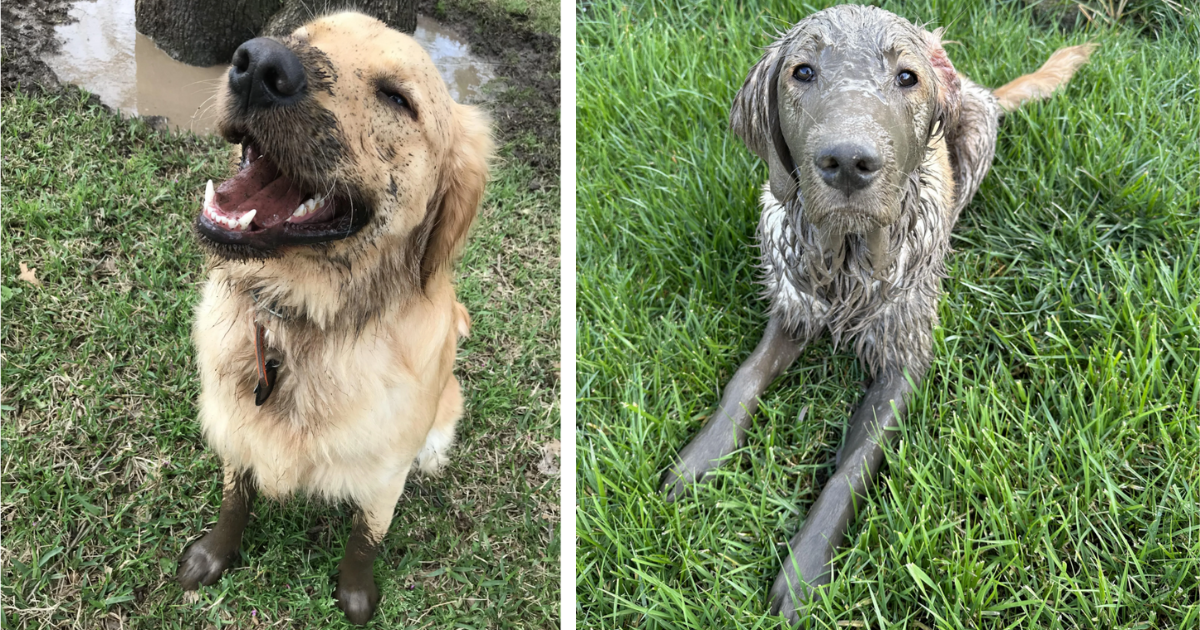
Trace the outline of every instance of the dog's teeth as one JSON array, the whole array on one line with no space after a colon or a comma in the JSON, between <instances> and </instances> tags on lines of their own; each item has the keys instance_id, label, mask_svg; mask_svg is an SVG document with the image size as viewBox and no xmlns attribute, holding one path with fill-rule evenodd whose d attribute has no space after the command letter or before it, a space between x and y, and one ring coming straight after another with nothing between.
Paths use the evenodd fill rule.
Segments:
<instances>
[{"instance_id":1,"label":"dog's teeth","mask_svg":"<svg viewBox=\"0 0 1200 630\"><path fill-rule=\"evenodd\" d=\"M300 218L304 217L307 213L307 208L305 204L301 203L295 210L291 216L294 218Z\"/></svg>"},{"instance_id":2,"label":"dog's teeth","mask_svg":"<svg viewBox=\"0 0 1200 630\"><path fill-rule=\"evenodd\" d=\"M215 194L212 180L208 180L206 187L204 203L206 207L211 205L214 199Z\"/></svg>"},{"instance_id":3,"label":"dog's teeth","mask_svg":"<svg viewBox=\"0 0 1200 630\"><path fill-rule=\"evenodd\" d=\"M252 209L251 211L245 214L236 222L238 230L242 231L246 230L256 215L256 209Z\"/></svg>"},{"instance_id":4,"label":"dog's teeth","mask_svg":"<svg viewBox=\"0 0 1200 630\"><path fill-rule=\"evenodd\" d=\"M310 212L320 204L315 200L310 198L303 204L308 208L308 212Z\"/></svg>"}]
</instances>

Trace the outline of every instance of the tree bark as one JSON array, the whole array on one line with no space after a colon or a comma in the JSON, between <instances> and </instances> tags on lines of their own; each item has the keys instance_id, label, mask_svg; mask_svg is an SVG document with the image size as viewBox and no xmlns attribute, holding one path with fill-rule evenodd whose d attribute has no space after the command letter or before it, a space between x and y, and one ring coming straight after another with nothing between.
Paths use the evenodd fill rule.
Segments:
<instances>
[{"instance_id":1,"label":"tree bark","mask_svg":"<svg viewBox=\"0 0 1200 630\"><path fill-rule=\"evenodd\" d=\"M357 0L353 5L357 11L381 20L390 27L404 33L412 34L416 27L416 0ZM320 7L312 0L285 0L283 7L268 22L262 34L276 37L289 34L297 28L321 14L320 8L315 15L310 9Z\"/></svg>"},{"instance_id":2,"label":"tree bark","mask_svg":"<svg viewBox=\"0 0 1200 630\"><path fill-rule=\"evenodd\" d=\"M244 42L259 35L279 36L286 35L321 13L320 8L315 15L310 8L322 6L311 0L135 0L136 29L155 42L157 46L173 58L189 65L209 66L229 63L235 50ZM412 34L416 27L416 0L357 0L355 4L358 11L379 19L395 30Z\"/></svg>"},{"instance_id":3,"label":"tree bark","mask_svg":"<svg viewBox=\"0 0 1200 630\"><path fill-rule=\"evenodd\" d=\"M176 60L195 66L209 66L230 63L234 51L244 42L257 36L272 15L283 6L283 0L135 0L136 29L151 39L165 52Z\"/></svg>"}]
</instances>

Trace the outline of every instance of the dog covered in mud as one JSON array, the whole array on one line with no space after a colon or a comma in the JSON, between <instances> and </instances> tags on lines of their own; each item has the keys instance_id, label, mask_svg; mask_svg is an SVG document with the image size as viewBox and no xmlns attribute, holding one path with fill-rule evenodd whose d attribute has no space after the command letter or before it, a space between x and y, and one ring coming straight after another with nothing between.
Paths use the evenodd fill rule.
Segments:
<instances>
[{"instance_id":1,"label":"dog covered in mud","mask_svg":"<svg viewBox=\"0 0 1200 630\"><path fill-rule=\"evenodd\" d=\"M1058 50L1041 69L991 92L957 73L941 44L940 31L931 32L876 7L843 5L809 15L767 48L735 98L730 115L731 128L769 167L757 237L770 318L761 341L727 386L716 412L663 476L663 491L673 501L742 444L760 395L796 359L807 344L827 330L836 343L851 343L873 381L851 421L836 461L836 470L811 508L771 589L772 611L797 622L806 601L831 580L831 561L884 459L884 445L892 439L912 393L932 361L933 330L951 229L991 166L1001 116L1026 101L1045 97L1067 81L1093 50L1090 44Z\"/></svg>"},{"instance_id":2,"label":"dog covered in mud","mask_svg":"<svg viewBox=\"0 0 1200 630\"><path fill-rule=\"evenodd\" d=\"M193 331L201 379L199 418L205 438L223 462L223 497L216 526L181 555L177 577L184 590L214 583L235 558L256 494L282 498L298 492L353 503L359 508L339 569L336 602L353 623L367 623L380 600L372 565L412 466L433 474L444 464L464 402L453 371L458 339L468 333L469 320L452 287L452 265L480 205L492 146L488 119L478 110L454 102L427 53L412 39L361 13L341 13L316 19L283 39L256 38L238 48L218 101L221 136L243 148L240 170L217 188L210 181L195 228L210 263Z\"/></svg>"}]
</instances>

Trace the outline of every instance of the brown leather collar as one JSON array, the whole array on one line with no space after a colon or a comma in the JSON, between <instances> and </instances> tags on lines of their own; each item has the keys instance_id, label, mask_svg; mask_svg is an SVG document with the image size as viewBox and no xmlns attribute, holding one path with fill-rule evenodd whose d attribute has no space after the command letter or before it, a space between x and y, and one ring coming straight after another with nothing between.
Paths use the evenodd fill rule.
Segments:
<instances>
[{"instance_id":1,"label":"brown leather collar","mask_svg":"<svg viewBox=\"0 0 1200 630\"><path fill-rule=\"evenodd\" d=\"M265 327L260 323L255 323L255 341L256 363L259 379L254 391L256 406L261 406L270 396L277 381L277 370L280 364L277 359L266 359L265 336Z\"/></svg>"}]
</instances>

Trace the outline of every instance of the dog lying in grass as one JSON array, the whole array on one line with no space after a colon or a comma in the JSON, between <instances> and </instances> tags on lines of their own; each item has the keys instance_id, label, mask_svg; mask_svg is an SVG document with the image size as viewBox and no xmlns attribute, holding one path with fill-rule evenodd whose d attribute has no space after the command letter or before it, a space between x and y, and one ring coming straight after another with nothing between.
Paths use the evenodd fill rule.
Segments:
<instances>
[{"instance_id":1,"label":"dog lying in grass","mask_svg":"<svg viewBox=\"0 0 1200 630\"><path fill-rule=\"evenodd\" d=\"M414 40L356 12L318 18L282 39L257 38L240 46L219 97L220 134L243 148L240 171L215 189L210 181L195 229L209 259L209 272L193 330L202 383L198 414L205 438L224 463L223 497L217 524L181 556L177 578L185 590L213 584L236 556L255 494L282 498L297 492L356 504L359 510L339 568L336 601L351 621L364 625L373 615L379 599L372 564L412 465L432 474L445 462L464 403L453 369L459 337L467 335L470 321L452 286L452 266L483 196L492 145L488 121L478 109L454 103L430 58Z\"/></svg>"},{"instance_id":2,"label":"dog lying in grass","mask_svg":"<svg viewBox=\"0 0 1200 630\"><path fill-rule=\"evenodd\" d=\"M770 166L758 232L763 282L771 313L763 338L726 387L718 409L664 475L663 490L673 501L743 443L760 394L799 356L805 345L827 330L836 343L850 342L874 381L853 416L836 464L837 470L810 509L771 590L773 611L794 621L815 588L829 583L831 560L884 458L884 447L932 360L933 330L951 229L991 166L1001 115L1064 84L1089 56L1092 45L1061 49L1038 71L991 92L957 73L941 44L940 31L929 32L893 14L874 7L843 5L810 15L768 47L736 96L730 115L731 129Z\"/></svg>"}]
</instances>

